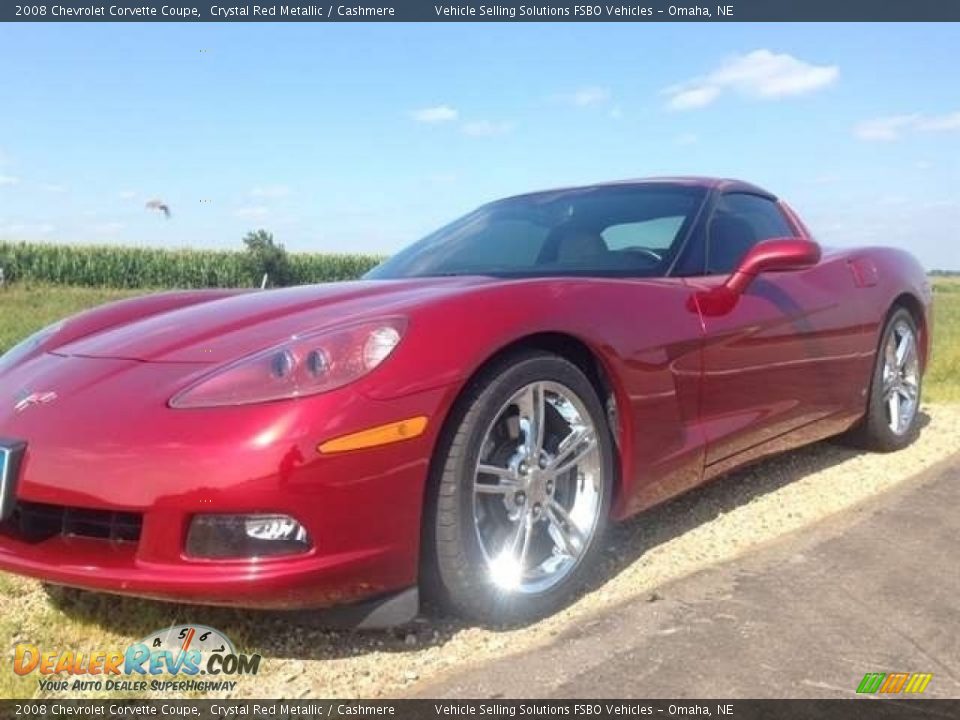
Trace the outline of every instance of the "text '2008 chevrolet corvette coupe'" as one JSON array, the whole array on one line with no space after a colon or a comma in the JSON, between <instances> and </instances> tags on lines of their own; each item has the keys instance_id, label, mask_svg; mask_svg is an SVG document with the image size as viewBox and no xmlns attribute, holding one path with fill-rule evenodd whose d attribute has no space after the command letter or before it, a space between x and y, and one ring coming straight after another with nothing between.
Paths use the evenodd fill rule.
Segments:
<instances>
[{"instance_id":1,"label":"text '2008 chevrolet corvette coupe'","mask_svg":"<svg viewBox=\"0 0 960 720\"><path fill-rule=\"evenodd\" d=\"M931 291L921 266L906 252L885 247L823 251L788 205L755 186L735 181L676 177L532 193L488 204L393 256L358 281L263 291L197 291L156 294L93 309L40 331L0 358L0 568L75 587L191 602L268 608L361 607L360 625L403 622L415 613L423 589L469 617L495 621L540 616L567 601L582 586L607 526L743 463L843 432L870 448L886 451L904 447L916 433L921 380L929 352Z\"/></svg>"}]
</instances>

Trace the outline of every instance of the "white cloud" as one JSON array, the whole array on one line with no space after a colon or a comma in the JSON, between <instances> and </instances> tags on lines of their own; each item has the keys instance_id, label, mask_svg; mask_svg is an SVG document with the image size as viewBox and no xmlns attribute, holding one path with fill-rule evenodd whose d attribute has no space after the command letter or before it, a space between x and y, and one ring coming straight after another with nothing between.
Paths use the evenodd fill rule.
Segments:
<instances>
[{"instance_id":1,"label":"white cloud","mask_svg":"<svg viewBox=\"0 0 960 720\"><path fill-rule=\"evenodd\" d=\"M880 197L877 202L881 206L886 207L898 205L906 205L909 201L905 195L899 194L887 194Z\"/></svg>"},{"instance_id":2,"label":"white cloud","mask_svg":"<svg viewBox=\"0 0 960 720\"><path fill-rule=\"evenodd\" d=\"M62 185L54 183L41 183L39 187L43 190L48 192L57 193L61 193L65 192L67 188Z\"/></svg>"},{"instance_id":3,"label":"white cloud","mask_svg":"<svg viewBox=\"0 0 960 720\"><path fill-rule=\"evenodd\" d=\"M94 234L101 235L112 235L117 233L124 229L125 227L124 223L116 221L100 223L91 227L90 229Z\"/></svg>"},{"instance_id":4,"label":"white cloud","mask_svg":"<svg viewBox=\"0 0 960 720\"><path fill-rule=\"evenodd\" d=\"M699 142L699 136L694 133L685 133L678 135L675 139L676 144L683 146L693 145Z\"/></svg>"},{"instance_id":5,"label":"white cloud","mask_svg":"<svg viewBox=\"0 0 960 720\"><path fill-rule=\"evenodd\" d=\"M270 185L253 188L249 194L253 197L274 199L289 196L292 190L286 185Z\"/></svg>"},{"instance_id":6,"label":"white cloud","mask_svg":"<svg viewBox=\"0 0 960 720\"><path fill-rule=\"evenodd\" d=\"M6 175L0 175L0 186L5 185L17 185L21 180L17 177Z\"/></svg>"},{"instance_id":7,"label":"white cloud","mask_svg":"<svg viewBox=\"0 0 960 720\"><path fill-rule=\"evenodd\" d=\"M573 92L558 96L559 100L565 103L578 107L585 107L599 105L608 102L611 98L611 93L607 88L596 86L588 86L577 89Z\"/></svg>"},{"instance_id":8,"label":"white cloud","mask_svg":"<svg viewBox=\"0 0 960 720\"><path fill-rule=\"evenodd\" d=\"M862 140L875 141L890 141L898 139L903 133L914 131L939 132L960 130L960 111L939 115L926 115L918 113L879 117L860 122L854 128L854 134Z\"/></svg>"},{"instance_id":9,"label":"white cloud","mask_svg":"<svg viewBox=\"0 0 960 720\"><path fill-rule=\"evenodd\" d=\"M464 123L461 128L462 132L466 135L474 137L490 137L504 134L510 131L511 127L509 123L484 120L470 122Z\"/></svg>"},{"instance_id":10,"label":"white cloud","mask_svg":"<svg viewBox=\"0 0 960 720\"><path fill-rule=\"evenodd\" d=\"M55 226L45 223L30 224L28 223L13 223L0 228L0 236L26 236L47 235L51 233L55 230Z\"/></svg>"},{"instance_id":11,"label":"white cloud","mask_svg":"<svg viewBox=\"0 0 960 720\"><path fill-rule=\"evenodd\" d=\"M881 117L861 122L854 129L854 134L862 140L879 141L887 141L897 139L902 131L914 125L920 117L918 114Z\"/></svg>"},{"instance_id":12,"label":"white cloud","mask_svg":"<svg viewBox=\"0 0 960 720\"><path fill-rule=\"evenodd\" d=\"M745 97L756 99L773 99L804 94L818 90L832 84L840 74L837 66L812 64L785 53L775 53L766 49L759 49L748 53L727 58L715 69L704 76L666 88L662 93L668 97L667 106L675 110L685 110L701 108L711 104L725 91L732 91Z\"/></svg>"},{"instance_id":13,"label":"white cloud","mask_svg":"<svg viewBox=\"0 0 960 720\"><path fill-rule=\"evenodd\" d=\"M955 112L939 116L932 116L921 119L918 123L918 128L922 130L933 131L943 131L960 130L960 111Z\"/></svg>"},{"instance_id":14,"label":"white cloud","mask_svg":"<svg viewBox=\"0 0 960 720\"><path fill-rule=\"evenodd\" d=\"M118 193L118 198L125 200L129 200L137 197L138 193L132 190L124 190Z\"/></svg>"},{"instance_id":15,"label":"white cloud","mask_svg":"<svg viewBox=\"0 0 960 720\"><path fill-rule=\"evenodd\" d=\"M701 108L710 104L720 95L721 91L720 87L706 85L684 89L679 87L672 88L668 88L665 92L671 96L668 105L671 109L678 110L684 110Z\"/></svg>"},{"instance_id":16,"label":"white cloud","mask_svg":"<svg viewBox=\"0 0 960 720\"><path fill-rule=\"evenodd\" d=\"M923 207L932 209L939 208L947 208L960 207L960 200L953 198L944 198L940 199L934 199L923 203Z\"/></svg>"},{"instance_id":17,"label":"white cloud","mask_svg":"<svg viewBox=\"0 0 960 720\"><path fill-rule=\"evenodd\" d=\"M235 211L235 216L242 219L261 219L265 217L269 214L269 209L262 206L241 207Z\"/></svg>"},{"instance_id":18,"label":"white cloud","mask_svg":"<svg viewBox=\"0 0 960 720\"><path fill-rule=\"evenodd\" d=\"M453 121L458 119L459 115L457 110L447 105L439 105L437 106L427 107L412 111L411 116L418 122L428 124L434 124Z\"/></svg>"}]
</instances>

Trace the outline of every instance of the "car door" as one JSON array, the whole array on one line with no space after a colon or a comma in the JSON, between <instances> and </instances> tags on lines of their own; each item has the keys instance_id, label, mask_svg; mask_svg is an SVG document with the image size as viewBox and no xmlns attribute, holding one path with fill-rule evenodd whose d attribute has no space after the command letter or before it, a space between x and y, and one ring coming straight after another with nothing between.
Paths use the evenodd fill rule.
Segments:
<instances>
[{"instance_id":1,"label":"car door","mask_svg":"<svg viewBox=\"0 0 960 720\"><path fill-rule=\"evenodd\" d=\"M851 375L862 372L862 328L857 324L856 313L842 308L842 290L850 285L849 269L828 259L807 270L763 274L755 279L730 309L718 314L703 314L704 333L700 417L707 445L705 459L709 475L716 471L771 450L771 444L782 450L808 438L798 430L813 427L819 432L830 426L816 423L854 405L853 395L862 389L851 384ZM800 235L804 231L793 225L774 198L747 192L726 192L717 197L705 228L706 275L690 282L703 291L722 285L749 249L763 240Z\"/></svg>"}]
</instances>

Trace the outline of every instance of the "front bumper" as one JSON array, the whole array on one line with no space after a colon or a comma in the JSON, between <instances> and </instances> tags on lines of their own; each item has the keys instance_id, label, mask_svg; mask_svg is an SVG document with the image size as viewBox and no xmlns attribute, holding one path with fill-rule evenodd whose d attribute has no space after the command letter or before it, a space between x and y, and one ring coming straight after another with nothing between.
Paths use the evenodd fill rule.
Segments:
<instances>
[{"instance_id":1,"label":"front bumper","mask_svg":"<svg viewBox=\"0 0 960 720\"><path fill-rule=\"evenodd\" d=\"M334 555L309 555L295 560L233 561L208 562L183 560L169 563L152 563L141 559L138 546L130 543L111 545L97 539L61 536L36 544L27 543L8 536L0 536L0 568L55 584L156 599L215 605L231 605L279 609L326 606L349 602L392 589L393 581L383 575L381 561L385 551L372 550ZM152 538L145 534L144 541L149 543ZM405 586L402 580L397 588Z\"/></svg>"},{"instance_id":2,"label":"front bumper","mask_svg":"<svg viewBox=\"0 0 960 720\"><path fill-rule=\"evenodd\" d=\"M239 408L170 410L165 401L183 381L184 367L127 361L43 356L0 378L0 434L27 442L17 484L17 501L141 515L140 539L133 542L60 534L33 542L0 527L0 569L74 587L191 603L279 609L325 607L383 597L417 585L422 502L428 465L443 409L452 401L452 387L440 388L388 401L373 400L350 388L311 398ZM267 559L207 560L186 557L184 547L191 517L203 513L282 513L294 517L308 529L315 547L301 555ZM317 453L318 443L372 426L420 415L432 419L422 436L380 447L328 455ZM58 379L58 401L16 413L7 397L21 381L35 385L46 376Z\"/></svg>"}]
</instances>

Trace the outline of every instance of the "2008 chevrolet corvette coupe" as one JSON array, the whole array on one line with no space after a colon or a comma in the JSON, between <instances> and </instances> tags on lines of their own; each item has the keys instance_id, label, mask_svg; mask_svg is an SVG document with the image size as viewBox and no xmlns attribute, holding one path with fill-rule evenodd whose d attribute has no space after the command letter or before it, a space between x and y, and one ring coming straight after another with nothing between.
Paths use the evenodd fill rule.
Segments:
<instances>
[{"instance_id":1,"label":"2008 chevrolet corvette coupe","mask_svg":"<svg viewBox=\"0 0 960 720\"><path fill-rule=\"evenodd\" d=\"M823 251L784 202L751 184L727 180L679 178L624 182L535 193L490 203L400 252L358 281L263 291L199 291L156 294L94 309L42 330L0 358L0 568L68 586L191 602L273 608L362 607L361 625L401 622L416 612L423 587L465 616L506 621L545 614L575 595L598 550L605 527L734 467L842 432L874 450L897 450L916 434L921 378L929 353L931 291L921 266L904 251L887 248Z\"/></svg>"}]
</instances>

